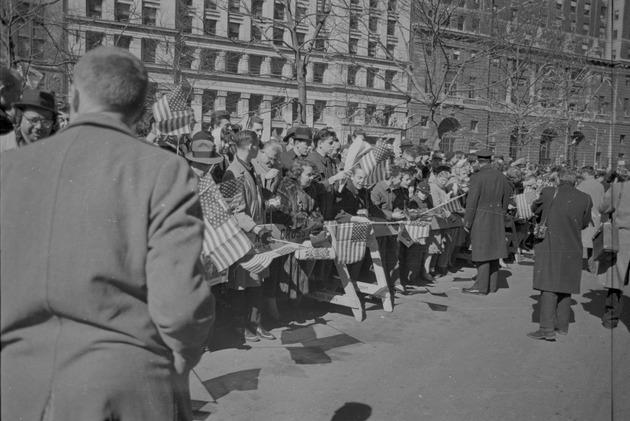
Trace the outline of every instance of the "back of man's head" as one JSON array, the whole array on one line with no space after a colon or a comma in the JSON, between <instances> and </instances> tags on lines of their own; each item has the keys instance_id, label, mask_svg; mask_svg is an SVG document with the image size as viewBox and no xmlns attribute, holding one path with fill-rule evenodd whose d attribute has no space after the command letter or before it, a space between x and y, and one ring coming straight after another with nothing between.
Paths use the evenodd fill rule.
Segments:
<instances>
[{"instance_id":1,"label":"back of man's head","mask_svg":"<svg viewBox=\"0 0 630 421\"><path fill-rule=\"evenodd\" d=\"M142 114L148 85L148 73L142 62L127 50L116 47L98 47L86 53L77 63L74 68L74 84L79 93L86 96L83 100L91 104L99 107L101 111L108 111L123 114L135 122ZM80 104L73 104L73 109L77 110Z\"/></svg>"},{"instance_id":2,"label":"back of man's head","mask_svg":"<svg viewBox=\"0 0 630 421\"><path fill-rule=\"evenodd\" d=\"M19 101L22 90L22 76L15 70L4 67L0 67L0 109L10 109L15 102Z\"/></svg>"}]
</instances>

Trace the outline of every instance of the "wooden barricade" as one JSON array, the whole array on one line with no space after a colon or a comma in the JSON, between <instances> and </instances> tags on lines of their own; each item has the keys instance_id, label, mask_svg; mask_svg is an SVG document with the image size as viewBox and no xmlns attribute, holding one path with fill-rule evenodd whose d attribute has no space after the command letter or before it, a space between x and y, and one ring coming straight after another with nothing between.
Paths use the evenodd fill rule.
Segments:
<instances>
[{"instance_id":1,"label":"wooden barricade","mask_svg":"<svg viewBox=\"0 0 630 421\"><path fill-rule=\"evenodd\" d=\"M356 320L361 321L365 319L365 309L363 303L358 294L358 292L380 298L385 311L393 312L393 301L387 283L376 239L377 236L388 235L396 235L398 231L396 227L384 225L370 225L366 240L366 252L369 251L372 259L375 275L377 280L377 284L373 284L351 279L346 264L339 262L337 258L333 260L338 272L343 292L339 292L326 290L318 290L309 294L309 296L320 301L332 303L350 308ZM333 249L337 243L337 237L334 229L327 229L331 236Z\"/></svg>"}]
</instances>

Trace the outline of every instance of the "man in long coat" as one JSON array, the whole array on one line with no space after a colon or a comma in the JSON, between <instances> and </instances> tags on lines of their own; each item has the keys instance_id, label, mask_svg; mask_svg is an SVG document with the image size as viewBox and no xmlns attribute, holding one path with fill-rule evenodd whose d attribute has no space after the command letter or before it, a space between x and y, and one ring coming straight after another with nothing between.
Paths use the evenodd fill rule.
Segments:
<instances>
[{"instance_id":1,"label":"man in long coat","mask_svg":"<svg viewBox=\"0 0 630 421\"><path fill-rule=\"evenodd\" d=\"M2 249L1 288L1 419L6 420L187 420L192 417L187 374L198 361L208 340L214 317L214 303L208 284L203 280L199 260L202 243L203 225L195 178L184 159L137 140L130 128L141 117L149 78L143 63L127 51L116 47L100 47L87 53L74 67L74 85L71 93L72 123L58 135L1 155L0 245Z\"/></svg>"},{"instance_id":2,"label":"man in long coat","mask_svg":"<svg viewBox=\"0 0 630 421\"><path fill-rule=\"evenodd\" d=\"M603 185L595 179L595 172L593 167L587 166L581 169L581 173L583 181L578 184L576 188L581 191L589 195L593 204L592 215L592 223L582 231L582 239L583 247L587 249L588 266L589 272L595 272L596 265L592 256L593 248L593 243L592 238L600 224L600 214L597 207L602 200L605 192Z\"/></svg>"},{"instance_id":3,"label":"man in long coat","mask_svg":"<svg viewBox=\"0 0 630 421\"><path fill-rule=\"evenodd\" d=\"M615 255L601 261L598 266L598 280L607 290L607 296L605 306L605 312L602 318L604 327L611 329L616 327L621 317L623 291L629 283L630 279L630 180L623 183L612 183L599 206L599 211L603 217L609 218L611 211L618 231L619 250Z\"/></svg>"},{"instance_id":4,"label":"man in long coat","mask_svg":"<svg viewBox=\"0 0 630 421\"><path fill-rule=\"evenodd\" d=\"M494 169L491 165L492 151L483 150L476 152L481 169L471 177L464 219L464 228L470 233L472 252L472 261L477 263L477 278L472 288L462 288L462 292L470 294L483 295L497 291L498 272L500 267L499 259L507 257L507 248L504 219L513 190L508 180L501 172Z\"/></svg>"},{"instance_id":5,"label":"man in long coat","mask_svg":"<svg viewBox=\"0 0 630 421\"><path fill-rule=\"evenodd\" d=\"M581 231L591 223L592 202L588 195L575 189L576 176L572 171L563 169L558 173L559 183L558 188L548 187L542 190L541 195L532 205L532 210L539 220L545 222L548 229L545 239L535 244L535 258L533 278L533 288L540 291L540 329L527 335L535 339L555 340L556 331L562 334L568 334L571 294L578 294L580 290L583 248L581 236Z\"/></svg>"}]
</instances>

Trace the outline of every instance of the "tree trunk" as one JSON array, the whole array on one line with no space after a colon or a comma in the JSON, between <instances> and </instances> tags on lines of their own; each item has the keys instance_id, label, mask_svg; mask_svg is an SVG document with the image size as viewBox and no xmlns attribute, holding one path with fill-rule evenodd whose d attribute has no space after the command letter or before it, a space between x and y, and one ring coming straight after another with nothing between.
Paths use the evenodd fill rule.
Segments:
<instances>
[{"instance_id":1,"label":"tree trunk","mask_svg":"<svg viewBox=\"0 0 630 421\"><path fill-rule=\"evenodd\" d=\"M299 123L305 125L307 121L307 91L306 74L307 70L305 61L298 50L296 53L296 74L298 94L298 104L299 110L298 117Z\"/></svg>"}]
</instances>

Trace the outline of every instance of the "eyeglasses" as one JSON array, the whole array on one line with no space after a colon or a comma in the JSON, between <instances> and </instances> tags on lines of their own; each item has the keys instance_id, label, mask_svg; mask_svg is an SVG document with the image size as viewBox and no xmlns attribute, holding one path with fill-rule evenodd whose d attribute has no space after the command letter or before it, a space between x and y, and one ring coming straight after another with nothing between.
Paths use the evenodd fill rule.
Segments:
<instances>
[{"instance_id":1,"label":"eyeglasses","mask_svg":"<svg viewBox=\"0 0 630 421\"><path fill-rule=\"evenodd\" d=\"M48 129L52 127L54 121L45 119L34 117L36 118L30 118L24 115L23 118L27 120L31 125L36 126L39 124L44 128Z\"/></svg>"}]
</instances>

